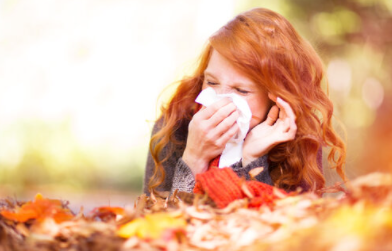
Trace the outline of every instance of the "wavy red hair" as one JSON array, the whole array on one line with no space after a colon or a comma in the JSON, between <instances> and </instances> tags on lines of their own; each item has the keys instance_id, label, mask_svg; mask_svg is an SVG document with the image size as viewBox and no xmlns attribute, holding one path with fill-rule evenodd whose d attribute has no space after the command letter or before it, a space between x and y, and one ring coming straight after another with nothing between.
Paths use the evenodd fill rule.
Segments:
<instances>
[{"instance_id":1,"label":"wavy red hair","mask_svg":"<svg viewBox=\"0 0 392 251\"><path fill-rule=\"evenodd\" d=\"M174 137L175 133L181 126L188 125L195 111L195 99L201 90L204 79L204 71L207 66L212 50L216 50L262 88L288 102L291 106L296 115L297 131L296 138L292 141L280 144L273 148L269 153L270 168L271 176L277 186L287 189L292 189L299 185L304 184L314 190L321 188L325 185L325 179L317 163L317 153L321 147L328 146L331 150L328 156L331 167L336 169L341 178L345 181L344 165L346 154L345 144L334 130L332 124L333 104L321 87L324 71L322 62L312 46L301 37L284 17L272 11L261 8L256 8L238 15L210 37L209 41L202 53L198 66L193 75L182 80L167 107L162 107L163 126L150 140L150 150L155 162L155 171L149 183L150 189L154 189L163 182L165 175L162 164L169 156L159 156L164 146L185 144Z\"/></svg>"}]
</instances>

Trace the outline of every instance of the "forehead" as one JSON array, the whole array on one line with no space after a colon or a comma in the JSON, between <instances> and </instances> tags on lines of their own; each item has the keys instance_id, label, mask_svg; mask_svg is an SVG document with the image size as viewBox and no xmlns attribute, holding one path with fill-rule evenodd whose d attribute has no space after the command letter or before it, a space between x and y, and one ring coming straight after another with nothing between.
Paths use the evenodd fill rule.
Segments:
<instances>
[{"instance_id":1,"label":"forehead","mask_svg":"<svg viewBox=\"0 0 392 251\"><path fill-rule=\"evenodd\" d=\"M209 61L207 67L204 72L206 77L211 77L221 82L221 84L224 83L239 84L245 86L253 87L257 87L257 84L250 78L240 71L237 67L215 50L213 50Z\"/></svg>"}]
</instances>

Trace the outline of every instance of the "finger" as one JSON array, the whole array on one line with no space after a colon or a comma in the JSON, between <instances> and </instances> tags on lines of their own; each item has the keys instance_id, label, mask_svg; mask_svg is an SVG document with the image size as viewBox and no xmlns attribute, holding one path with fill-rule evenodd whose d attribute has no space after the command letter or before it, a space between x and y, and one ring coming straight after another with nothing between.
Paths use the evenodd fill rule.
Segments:
<instances>
[{"instance_id":1,"label":"finger","mask_svg":"<svg viewBox=\"0 0 392 251\"><path fill-rule=\"evenodd\" d=\"M286 122L285 123L287 127L285 132L280 135L282 135L280 141L280 142L284 142L289 141L295 139L296 134L297 130L297 128L296 123L288 118L286 118ZM283 127L279 129L281 129L284 127L282 126Z\"/></svg>"},{"instance_id":2,"label":"finger","mask_svg":"<svg viewBox=\"0 0 392 251\"><path fill-rule=\"evenodd\" d=\"M271 126L275 124L276 120L278 119L279 113L279 109L275 104L270 110L267 117L266 121L267 125Z\"/></svg>"},{"instance_id":3,"label":"finger","mask_svg":"<svg viewBox=\"0 0 392 251\"><path fill-rule=\"evenodd\" d=\"M269 92L268 95L269 99L270 99L274 102L276 103L277 97L277 96Z\"/></svg>"},{"instance_id":4,"label":"finger","mask_svg":"<svg viewBox=\"0 0 392 251\"><path fill-rule=\"evenodd\" d=\"M232 127L219 138L216 142L216 144L221 146L225 146L230 139L234 137L239 131L239 127L237 123L234 123Z\"/></svg>"},{"instance_id":5,"label":"finger","mask_svg":"<svg viewBox=\"0 0 392 251\"><path fill-rule=\"evenodd\" d=\"M275 124L274 126L279 133L284 134L288 132L289 132L290 128L290 123L289 118L285 118L287 119L278 119Z\"/></svg>"},{"instance_id":6,"label":"finger","mask_svg":"<svg viewBox=\"0 0 392 251\"><path fill-rule=\"evenodd\" d=\"M219 123L214 130L217 135L221 135L227 132L236 122L239 117L239 112L237 111L235 111L232 113L226 118Z\"/></svg>"},{"instance_id":7,"label":"finger","mask_svg":"<svg viewBox=\"0 0 392 251\"><path fill-rule=\"evenodd\" d=\"M293 140L295 138L297 130L297 126L294 120L289 120L290 126L289 131L288 129L287 135L290 140Z\"/></svg>"},{"instance_id":8,"label":"finger","mask_svg":"<svg viewBox=\"0 0 392 251\"><path fill-rule=\"evenodd\" d=\"M235 106L234 103L231 102L222 107L213 114L208 120L211 125L212 126L216 126L220 124L224 119L228 118L231 114L237 110L236 104Z\"/></svg>"},{"instance_id":9,"label":"finger","mask_svg":"<svg viewBox=\"0 0 392 251\"><path fill-rule=\"evenodd\" d=\"M290 105L286 102L280 98L278 96L277 100L277 104L280 109L280 113L279 116L280 118L284 118L289 117L291 119L295 120L296 118L296 117Z\"/></svg>"},{"instance_id":10,"label":"finger","mask_svg":"<svg viewBox=\"0 0 392 251\"><path fill-rule=\"evenodd\" d=\"M210 105L204 109L202 109L196 114L203 120L208 119L212 117L218 110L230 103L232 103L231 99L229 98L224 98Z\"/></svg>"}]
</instances>

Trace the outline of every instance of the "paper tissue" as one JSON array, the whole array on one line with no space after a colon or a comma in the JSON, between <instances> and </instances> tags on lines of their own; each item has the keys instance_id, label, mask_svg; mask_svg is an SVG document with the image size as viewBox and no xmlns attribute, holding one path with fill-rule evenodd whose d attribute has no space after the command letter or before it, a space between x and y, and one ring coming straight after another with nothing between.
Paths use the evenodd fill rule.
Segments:
<instances>
[{"instance_id":1,"label":"paper tissue","mask_svg":"<svg viewBox=\"0 0 392 251\"><path fill-rule=\"evenodd\" d=\"M237 110L240 114L238 120L237 118L237 123L239 127L239 131L238 134L228 141L221 155L219 163L219 167L226 167L231 165L239 161L242 157L242 148L244 140L248 132L252 115L251 111L248 104L246 100L240 96L234 93L224 94L217 94L213 88L210 87L203 90L198 96L195 101L200 104L207 107L223 98L227 97L230 98L237 107Z\"/></svg>"}]
</instances>

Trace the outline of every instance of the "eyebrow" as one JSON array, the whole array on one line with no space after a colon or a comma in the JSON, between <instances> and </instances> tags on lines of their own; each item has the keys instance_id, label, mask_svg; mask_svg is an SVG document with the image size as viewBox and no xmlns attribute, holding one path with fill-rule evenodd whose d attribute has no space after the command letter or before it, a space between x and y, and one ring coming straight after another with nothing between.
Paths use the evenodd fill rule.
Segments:
<instances>
[{"instance_id":1,"label":"eyebrow","mask_svg":"<svg viewBox=\"0 0 392 251\"><path fill-rule=\"evenodd\" d=\"M215 75L213 73L206 70L205 72L204 70L204 76L206 76L207 75L212 77L216 79Z\"/></svg>"}]
</instances>

